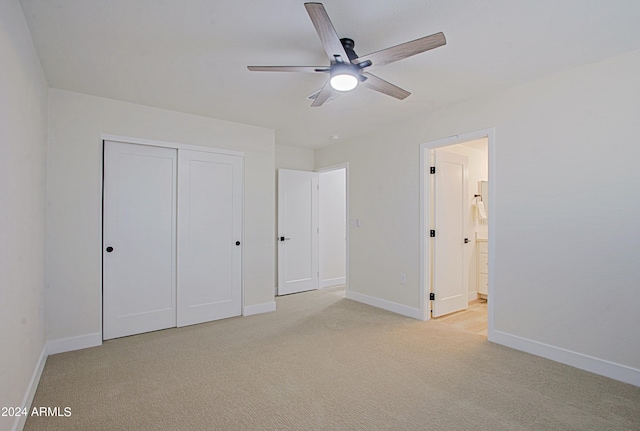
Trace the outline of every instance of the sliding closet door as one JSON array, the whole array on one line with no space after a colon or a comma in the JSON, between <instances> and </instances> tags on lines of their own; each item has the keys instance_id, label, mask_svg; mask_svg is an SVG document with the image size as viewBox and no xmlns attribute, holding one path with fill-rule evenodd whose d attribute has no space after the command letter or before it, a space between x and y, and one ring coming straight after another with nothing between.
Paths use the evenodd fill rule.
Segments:
<instances>
[{"instance_id":1,"label":"sliding closet door","mask_svg":"<svg viewBox=\"0 0 640 431\"><path fill-rule=\"evenodd\" d=\"M173 149L105 141L103 251L103 339L109 339L176 326L176 200L177 151Z\"/></svg>"},{"instance_id":2,"label":"sliding closet door","mask_svg":"<svg viewBox=\"0 0 640 431\"><path fill-rule=\"evenodd\" d=\"M239 156L225 155L195 151L179 150L178 181L178 306L177 325L182 326L240 315L241 311L242 186L243 176L243 158Z\"/></svg>"}]
</instances>

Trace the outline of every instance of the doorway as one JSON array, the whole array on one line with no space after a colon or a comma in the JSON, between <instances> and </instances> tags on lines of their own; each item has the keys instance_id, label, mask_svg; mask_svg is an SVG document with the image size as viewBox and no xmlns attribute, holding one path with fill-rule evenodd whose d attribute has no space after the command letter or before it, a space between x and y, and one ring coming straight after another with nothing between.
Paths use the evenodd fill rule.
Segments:
<instances>
[{"instance_id":1,"label":"doorway","mask_svg":"<svg viewBox=\"0 0 640 431\"><path fill-rule=\"evenodd\" d=\"M489 200L488 196L494 194L490 159L494 157L495 142L493 128L438 140L421 145L421 298L422 316L424 320L439 316L441 321L463 323L465 319L474 316L477 322L478 312L486 309L487 334L493 329L493 296L490 273L493 250L492 232L494 199ZM461 164L441 167L447 175L437 175L437 158L459 160L460 155L468 159L468 167L460 168ZM449 207L448 211L459 211L451 203L452 196L462 197L464 206L454 218L441 207ZM451 225L451 220L463 220L461 225L454 223L453 236L450 228L442 223L443 218ZM444 187L437 181L448 183ZM476 323L474 332L478 333ZM449 261L448 266L441 264ZM464 177L464 183L459 180Z\"/></svg>"},{"instance_id":2,"label":"doorway","mask_svg":"<svg viewBox=\"0 0 640 431\"><path fill-rule=\"evenodd\" d=\"M319 288L327 288L346 285L347 257L347 230L346 167L338 167L327 170L318 171L319 177Z\"/></svg>"},{"instance_id":3,"label":"doorway","mask_svg":"<svg viewBox=\"0 0 640 431\"><path fill-rule=\"evenodd\" d=\"M278 169L278 280L277 295L282 295L324 288L347 288L348 282L348 163L333 166L314 172Z\"/></svg>"}]
</instances>

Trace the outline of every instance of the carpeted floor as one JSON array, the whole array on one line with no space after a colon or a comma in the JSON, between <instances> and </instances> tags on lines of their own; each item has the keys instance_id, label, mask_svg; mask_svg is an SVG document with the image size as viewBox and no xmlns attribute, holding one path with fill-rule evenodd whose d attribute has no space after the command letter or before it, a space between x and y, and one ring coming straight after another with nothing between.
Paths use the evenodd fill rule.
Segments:
<instances>
[{"instance_id":1,"label":"carpeted floor","mask_svg":"<svg viewBox=\"0 0 640 431\"><path fill-rule=\"evenodd\" d=\"M276 312L139 335L105 342L101 347L49 356L32 405L70 408L70 417L28 417L25 430L461 430L488 431L547 430L640 430L640 388L490 343L484 336L466 332L435 321L421 322L348 300L334 291L316 291L278 298Z\"/></svg>"}]
</instances>

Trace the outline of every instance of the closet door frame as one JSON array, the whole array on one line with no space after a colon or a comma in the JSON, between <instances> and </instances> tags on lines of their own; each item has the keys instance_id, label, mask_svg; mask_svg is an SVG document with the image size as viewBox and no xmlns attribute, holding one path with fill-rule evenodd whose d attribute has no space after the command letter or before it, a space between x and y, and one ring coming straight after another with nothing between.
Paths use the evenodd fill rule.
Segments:
<instances>
[{"instance_id":1,"label":"closet door frame","mask_svg":"<svg viewBox=\"0 0 640 431\"><path fill-rule=\"evenodd\" d=\"M104 193L104 141L110 141L128 144L146 145L156 147L175 149L180 153L180 150L187 150L242 157L244 167L244 152L209 147L162 141L107 134L101 134L102 147L103 151L103 161L101 189ZM241 253L240 270L240 277L241 315L244 315L244 278L243 274L244 262L244 253ZM240 218L241 232L241 242L244 250L244 210L242 210ZM102 248L106 247L104 243L103 233L104 217L102 213L100 226L102 242ZM101 288L104 282L104 261L100 266ZM102 323L104 318L103 306L100 307L101 319ZM104 304L104 294L101 289L101 304ZM103 327L101 326L100 338L104 339ZM242 196L244 196L244 180L243 178L242 189Z\"/></svg>"}]
</instances>

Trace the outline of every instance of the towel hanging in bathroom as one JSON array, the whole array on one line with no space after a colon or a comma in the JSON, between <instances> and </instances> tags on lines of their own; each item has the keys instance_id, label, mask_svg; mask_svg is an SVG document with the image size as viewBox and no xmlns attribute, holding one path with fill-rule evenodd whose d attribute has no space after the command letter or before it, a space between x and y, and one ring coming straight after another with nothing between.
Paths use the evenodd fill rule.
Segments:
<instances>
[{"instance_id":1,"label":"towel hanging in bathroom","mask_svg":"<svg viewBox=\"0 0 640 431\"><path fill-rule=\"evenodd\" d=\"M487 218L486 210L483 202L481 198L482 197L476 197L475 206L478 220L482 223L486 222Z\"/></svg>"}]
</instances>

